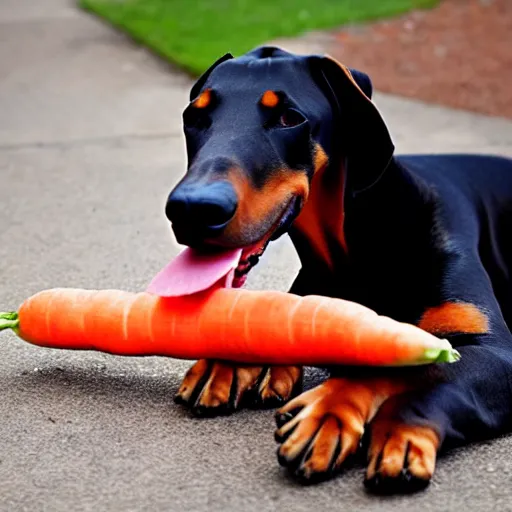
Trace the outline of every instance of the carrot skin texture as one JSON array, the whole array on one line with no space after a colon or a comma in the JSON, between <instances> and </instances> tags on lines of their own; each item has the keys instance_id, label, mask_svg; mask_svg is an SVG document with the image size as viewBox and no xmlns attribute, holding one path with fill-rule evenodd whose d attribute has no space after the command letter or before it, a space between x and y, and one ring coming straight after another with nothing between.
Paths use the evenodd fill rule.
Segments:
<instances>
[{"instance_id":1,"label":"carrot skin texture","mask_svg":"<svg viewBox=\"0 0 512 512\"><path fill-rule=\"evenodd\" d=\"M301 297L279 291L256 291L221 288L183 297L162 298L146 293L133 293L115 290L85 290L58 288L40 292L25 301L19 309L19 336L30 343L51 348L93 350L128 356L164 356L182 359L222 359L245 363L327 365L343 364L360 365L393 365L429 363L426 353L429 349L451 349L449 344L414 326L382 317L365 307L348 301L316 296Z\"/></svg>"}]
</instances>

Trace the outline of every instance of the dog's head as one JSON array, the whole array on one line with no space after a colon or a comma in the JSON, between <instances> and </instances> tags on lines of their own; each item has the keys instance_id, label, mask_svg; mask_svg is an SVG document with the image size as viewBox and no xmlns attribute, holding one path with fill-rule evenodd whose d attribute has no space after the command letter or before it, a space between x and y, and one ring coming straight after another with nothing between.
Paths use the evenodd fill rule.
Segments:
<instances>
[{"instance_id":1,"label":"dog's head","mask_svg":"<svg viewBox=\"0 0 512 512\"><path fill-rule=\"evenodd\" d=\"M169 196L166 211L178 242L204 251L216 248L244 248L238 274L246 273L262 252L269 240L277 238L286 231L307 203L315 176L321 173L345 173L344 181L352 191L367 187L377 180L391 160L393 148L386 126L371 100L372 84L365 74L346 68L329 57L295 55L273 47L262 47L236 59L227 54L212 65L191 89L190 102L183 113L188 159L188 171Z\"/></svg>"}]
</instances>

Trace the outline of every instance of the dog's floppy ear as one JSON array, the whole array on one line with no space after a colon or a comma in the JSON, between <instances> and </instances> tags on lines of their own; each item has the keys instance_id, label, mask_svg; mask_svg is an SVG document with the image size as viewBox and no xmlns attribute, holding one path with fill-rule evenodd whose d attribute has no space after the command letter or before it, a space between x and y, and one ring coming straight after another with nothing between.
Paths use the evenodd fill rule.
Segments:
<instances>
[{"instance_id":1,"label":"dog's floppy ear","mask_svg":"<svg viewBox=\"0 0 512 512\"><path fill-rule=\"evenodd\" d=\"M311 64L315 79L330 100L335 110L336 123L335 132L341 139L339 142L344 149L347 167L347 184L354 193L370 187L378 181L391 161L394 150L394 146L385 123L378 110L371 100L372 86L370 78L364 73L349 69L328 56L323 57L315 56L312 60Z\"/></svg>"},{"instance_id":2,"label":"dog's floppy ear","mask_svg":"<svg viewBox=\"0 0 512 512\"><path fill-rule=\"evenodd\" d=\"M221 57L210 66L199 78L193 86L191 90L189 99L192 101L197 97L212 71L218 66L224 62L228 60L233 59L233 55L231 53L227 53Z\"/></svg>"},{"instance_id":3,"label":"dog's floppy ear","mask_svg":"<svg viewBox=\"0 0 512 512\"><path fill-rule=\"evenodd\" d=\"M351 68L347 68L352 77L356 83L359 87L370 100L372 98L373 88L372 83L369 76L364 73L357 70Z\"/></svg>"}]
</instances>

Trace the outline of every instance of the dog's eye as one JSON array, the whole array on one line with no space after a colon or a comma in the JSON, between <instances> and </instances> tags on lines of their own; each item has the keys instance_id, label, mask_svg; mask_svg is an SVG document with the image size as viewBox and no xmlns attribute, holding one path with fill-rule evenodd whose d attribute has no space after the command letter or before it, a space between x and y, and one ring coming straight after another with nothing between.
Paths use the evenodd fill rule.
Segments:
<instances>
[{"instance_id":1,"label":"dog's eye","mask_svg":"<svg viewBox=\"0 0 512 512\"><path fill-rule=\"evenodd\" d=\"M303 123L305 119L303 115L295 109L289 108L280 115L279 122L279 126L286 128L297 126Z\"/></svg>"}]
</instances>

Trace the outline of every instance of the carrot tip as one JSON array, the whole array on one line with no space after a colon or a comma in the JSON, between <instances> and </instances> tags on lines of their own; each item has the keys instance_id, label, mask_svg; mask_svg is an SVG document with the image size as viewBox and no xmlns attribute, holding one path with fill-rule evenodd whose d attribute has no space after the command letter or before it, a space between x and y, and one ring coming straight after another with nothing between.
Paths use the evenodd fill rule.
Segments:
<instances>
[{"instance_id":1,"label":"carrot tip","mask_svg":"<svg viewBox=\"0 0 512 512\"><path fill-rule=\"evenodd\" d=\"M14 312L2 312L0 315L0 331L7 329L11 329L18 334L19 322L19 318L18 313Z\"/></svg>"},{"instance_id":2,"label":"carrot tip","mask_svg":"<svg viewBox=\"0 0 512 512\"><path fill-rule=\"evenodd\" d=\"M461 357L460 353L456 350L451 347L446 349L427 349L424 354L424 359L432 363L453 363L458 361Z\"/></svg>"}]
</instances>

